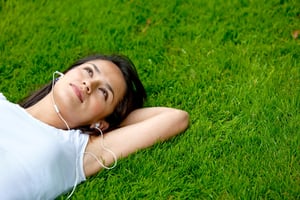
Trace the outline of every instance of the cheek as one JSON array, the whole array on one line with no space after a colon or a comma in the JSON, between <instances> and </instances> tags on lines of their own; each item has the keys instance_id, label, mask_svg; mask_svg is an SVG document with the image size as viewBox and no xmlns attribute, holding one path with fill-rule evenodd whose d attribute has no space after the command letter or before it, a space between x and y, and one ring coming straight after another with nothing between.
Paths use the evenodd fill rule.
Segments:
<instances>
[{"instance_id":1,"label":"cheek","mask_svg":"<svg viewBox=\"0 0 300 200\"><path fill-rule=\"evenodd\" d=\"M77 82L81 83L81 82L84 77L83 73L82 72L79 68L75 68L67 72L63 78L64 79L68 82Z\"/></svg>"},{"instance_id":2,"label":"cheek","mask_svg":"<svg viewBox=\"0 0 300 200\"><path fill-rule=\"evenodd\" d=\"M90 110L90 114L95 118L100 118L98 117L102 118L105 114L104 112L105 110L105 104L98 100L94 101L93 102L91 105Z\"/></svg>"}]
</instances>

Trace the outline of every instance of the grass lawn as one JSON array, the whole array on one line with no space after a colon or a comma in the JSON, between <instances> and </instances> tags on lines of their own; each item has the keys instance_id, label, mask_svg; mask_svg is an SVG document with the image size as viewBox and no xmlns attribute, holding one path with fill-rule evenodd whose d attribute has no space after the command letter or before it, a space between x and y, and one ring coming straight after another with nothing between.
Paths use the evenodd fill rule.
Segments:
<instances>
[{"instance_id":1,"label":"grass lawn","mask_svg":"<svg viewBox=\"0 0 300 200\"><path fill-rule=\"evenodd\" d=\"M121 53L129 56L136 65L149 97L146 106L169 106L187 110L190 114L190 127L186 132L166 142L158 144L121 160L115 169L109 171L104 170L77 187L71 199L300 199L300 37L294 39L292 32L300 29L300 1L296 0L186 0L153 0L149 1L123 0L48 1L44 0L0 0L0 90L10 100L16 102L27 95L31 91L51 80L53 71L62 71L78 58L95 52L110 53ZM57 198L65 199L66 195Z\"/></svg>"}]
</instances>

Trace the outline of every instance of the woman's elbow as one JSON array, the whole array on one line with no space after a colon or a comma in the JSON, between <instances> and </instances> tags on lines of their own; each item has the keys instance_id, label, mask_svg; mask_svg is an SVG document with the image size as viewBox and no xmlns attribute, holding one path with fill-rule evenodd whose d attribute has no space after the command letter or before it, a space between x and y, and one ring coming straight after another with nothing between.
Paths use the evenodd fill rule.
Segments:
<instances>
[{"instance_id":1,"label":"woman's elbow","mask_svg":"<svg viewBox=\"0 0 300 200\"><path fill-rule=\"evenodd\" d=\"M183 132L184 131L188 128L189 124L189 113L187 111L181 110L176 110L176 115L178 116L178 120L177 125L178 123L179 132Z\"/></svg>"},{"instance_id":2,"label":"woman's elbow","mask_svg":"<svg viewBox=\"0 0 300 200\"><path fill-rule=\"evenodd\" d=\"M169 139L169 138L174 136L183 132L188 128L189 124L189 115L186 111L174 108L164 108L165 110L163 118L160 119L160 122L165 121L160 128L163 130L159 136L159 140L163 140L162 141Z\"/></svg>"},{"instance_id":3,"label":"woman's elbow","mask_svg":"<svg viewBox=\"0 0 300 200\"><path fill-rule=\"evenodd\" d=\"M183 125L181 126L183 126L183 130L186 130L188 128L189 124L189 113L187 111L183 111L182 109L182 121Z\"/></svg>"}]
</instances>

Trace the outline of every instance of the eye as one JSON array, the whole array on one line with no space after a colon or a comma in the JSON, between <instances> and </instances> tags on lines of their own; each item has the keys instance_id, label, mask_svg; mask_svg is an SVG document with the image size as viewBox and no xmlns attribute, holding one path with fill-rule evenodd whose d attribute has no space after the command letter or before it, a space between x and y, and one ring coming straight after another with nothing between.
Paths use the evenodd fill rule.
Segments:
<instances>
[{"instance_id":1,"label":"eye","mask_svg":"<svg viewBox=\"0 0 300 200\"><path fill-rule=\"evenodd\" d=\"M86 70L90 77L94 76L93 75L93 70L91 68L87 67L83 69L85 69Z\"/></svg>"},{"instance_id":2,"label":"eye","mask_svg":"<svg viewBox=\"0 0 300 200\"><path fill-rule=\"evenodd\" d=\"M102 92L102 93L104 97L106 101L108 97L108 91L104 88L99 88L100 92Z\"/></svg>"}]
</instances>

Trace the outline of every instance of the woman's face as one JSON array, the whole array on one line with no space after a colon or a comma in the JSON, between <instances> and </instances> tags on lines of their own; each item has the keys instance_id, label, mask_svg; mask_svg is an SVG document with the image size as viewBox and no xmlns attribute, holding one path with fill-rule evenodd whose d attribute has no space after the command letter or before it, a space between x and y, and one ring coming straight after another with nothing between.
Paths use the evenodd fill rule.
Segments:
<instances>
[{"instance_id":1,"label":"woman's face","mask_svg":"<svg viewBox=\"0 0 300 200\"><path fill-rule=\"evenodd\" d=\"M116 65L110 61L102 60L94 60L85 63L68 71L64 76L57 81L54 87L53 93L56 105L57 105L62 115L71 127L74 127L92 124L104 119L107 116L112 113L118 103L124 96L126 88L126 83L122 73Z\"/></svg>"}]
</instances>

